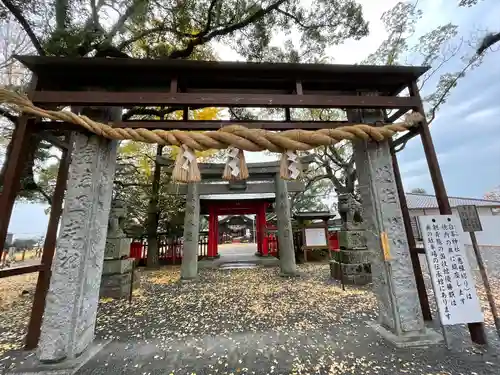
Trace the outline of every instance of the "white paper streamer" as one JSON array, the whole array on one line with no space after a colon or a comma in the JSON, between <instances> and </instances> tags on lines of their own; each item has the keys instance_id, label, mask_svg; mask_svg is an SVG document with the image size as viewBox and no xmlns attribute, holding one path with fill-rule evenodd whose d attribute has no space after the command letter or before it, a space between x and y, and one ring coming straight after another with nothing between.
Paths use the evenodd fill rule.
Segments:
<instances>
[{"instance_id":1,"label":"white paper streamer","mask_svg":"<svg viewBox=\"0 0 500 375\"><path fill-rule=\"evenodd\" d=\"M240 151L236 148L230 148L228 153L229 157L230 161L229 159L228 165L231 169L231 175L235 177L239 176L240 172L240 170L239 166L240 160L238 156L239 152Z\"/></svg>"},{"instance_id":2,"label":"white paper streamer","mask_svg":"<svg viewBox=\"0 0 500 375\"><path fill-rule=\"evenodd\" d=\"M300 170L298 160L298 155L296 152L292 151L287 151L286 154L287 155L287 159L290 163L287 169L291 172L290 173L289 177L294 180L300 175Z\"/></svg>"},{"instance_id":3,"label":"white paper streamer","mask_svg":"<svg viewBox=\"0 0 500 375\"><path fill-rule=\"evenodd\" d=\"M182 145L183 150L184 150L182 157L186 159L185 160L181 168L188 171L190 163L195 160L196 157L195 157L194 153L192 153L188 146L184 145Z\"/></svg>"}]
</instances>

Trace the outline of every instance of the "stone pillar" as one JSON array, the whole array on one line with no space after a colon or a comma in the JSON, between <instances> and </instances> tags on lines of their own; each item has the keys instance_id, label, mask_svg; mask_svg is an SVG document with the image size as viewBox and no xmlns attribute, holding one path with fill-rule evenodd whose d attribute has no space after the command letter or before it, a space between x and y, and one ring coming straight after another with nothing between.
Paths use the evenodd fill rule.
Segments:
<instances>
[{"instance_id":1,"label":"stone pillar","mask_svg":"<svg viewBox=\"0 0 500 375\"><path fill-rule=\"evenodd\" d=\"M134 272L134 278L132 275L134 259L129 257L131 240L123 231L123 225L128 211L121 200L114 200L111 205L105 251L100 293L101 297L117 298L120 299L129 297L131 287L137 288L139 284L138 272ZM132 280L135 285L132 286Z\"/></svg>"},{"instance_id":2,"label":"stone pillar","mask_svg":"<svg viewBox=\"0 0 500 375\"><path fill-rule=\"evenodd\" d=\"M418 295L406 236L394 177L392 161L388 142L356 141L354 146L359 187L363 204L363 216L367 245L372 254L371 265L374 290L378 300L379 310L379 324L374 326L383 336L392 341L398 346L407 346L428 344L439 341L439 336L434 332L426 332L420 307ZM359 121L370 123L381 119L382 111L376 110L359 113L348 113L350 121ZM387 235L389 240L389 256L383 252L381 235L384 231Z\"/></svg>"},{"instance_id":3,"label":"stone pillar","mask_svg":"<svg viewBox=\"0 0 500 375\"><path fill-rule=\"evenodd\" d=\"M291 211L286 181L280 178L279 174L276 174L275 180L276 192L276 207L278 236L279 254L281 273L282 276L296 276L297 274L293 236L291 221Z\"/></svg>"},{"instance_id":4,"label":"stone pillar","mask_svg":"<svg viewBox=\"0 0 500 375\"><path fill-rule=\"evenodd\" d=\"M197 278L198 268L199 233L200 210L199 189L199 183L189 183L186 198L185 216L184 225L184 236L183 251L181 269L181 280L191 280Z\"/></svg>"},{"instance_id":5,"label":"stone pillar","mask_svg":"<svg viewBox=\"0 0 500 375\"><path fill-rule=\"evenodd\" d=\"M371 255L366 244L366 240L362 222L362 216L359 205L351 194L339 194L338 198L339 206L338 210L342 219L342 229L338 231L339 251L334 253L333 260L330 261L331 277L337 280L342 280L343 284L364 285L372 281L370 260Z\"/></svg>"},{"instance_id":6,"label":"stone pillar","mask_svg":"<svg viewBox=\"0 0 500 375\"><path fill-rule=\"evenodd\" d=\"M89 136L79 133L72 134L73 150L66 195L59 235L51 271L50 287L47 295L37 357L42 361L54 362L74 358L83 352L93 341L106 238L116 162L116 153L117 143L98 136ZM116 114L121 116L121 109Z\"/></svg>"}]
</instances>

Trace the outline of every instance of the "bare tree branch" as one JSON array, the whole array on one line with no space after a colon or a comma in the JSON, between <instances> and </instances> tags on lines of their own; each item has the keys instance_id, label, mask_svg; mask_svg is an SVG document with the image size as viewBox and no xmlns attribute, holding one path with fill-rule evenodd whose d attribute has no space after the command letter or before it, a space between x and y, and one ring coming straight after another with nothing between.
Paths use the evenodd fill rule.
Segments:
<instances>
[{"instance_id":1,"label":"bare tree branch","mask_svg":"<svg viewBox=\"0 0 500 375\"><path fill-rule=\"evenodd\" d=\"M207 17L207 21L205 26L203 30L193 36L197 38L206 35L209 31L211 26L212 18L212 13L215 6L217 2L217 0L211 0L211 2L208 11Z\"/></svg>"},{"instance_id":2,"label":"bare tree branch","mask_svg":"<svg viewBox=\"0 0 500 375\"><path fill-rule=\"evenodd\" d=\"M46 55L44 50L34 32L24 16L22 14L19 8L13 4L10 0L1 0L7 9L13 14L16 19L21 25L29 37L33 45L37 51L39 55L44 56Z\"/></svg>"},{"instance_id":3,"label":"bare tree branch","mask_svg":"<svg viewBox=\"0 0 500 375\"><path fill-rule=\"evenodd\" d=\"M132 3L119 18L115 24L107 35L105 42L110 43L114 37L123 27L126 22L134 13L139 5L141 4L142 0L133 0Z\"/></svg>"},{"instance_id":4,"label":"bare tree branch","mask_svg":"<svg viewBox=\"0 0 500 375\"><path fill-rule=\"evenodd\" d=\"M44 198L47 202L50 207L52 204L52 197L48 194L39 186L37 186L36 191L38 191Z\"/></svg>"},{"instance_id":5,"label":"bare tree branch","mask_svg":"<svg viewBox=\"0 0 500 375\"><path fill-rule=\"evenodd\" d=\"M155 34L160 33L169 32L180 37L189 37L191 38L195 36L190 33L180 32L177 30L172 28L165 25L161 25L150 29L147 29L143 31L138 33L131 38L128 39L119 44L117 48L120 50L122 50L132 44L145 37Z\"/></svg>"},{"instance_id":6,"label":"bare tree branch","mask_svg":"<svg viewBox=\"0 0 500 375\"><path fill-rule=\"evenodd\" d=\"M196 46L206 43L216 37L226 35L238 30L242 29L265 16L267 14L277 9L280 5L287 0L278 0L277 2L271 5L266 8L262 8L246 18L235 24L219 29L214 30L205 35L196 38L189 41L187 46L183 49L174 51L168 56L172 59L183 58L190 56Z\"/></svg>"},{"instance_id":7,"label":"bare tree branch","mask_svg":"<svg viewBox=\"0 0 500 375\"><path fill-rule=\"evenodd\" d=\"M90 1L91 9L91 17L92 23L95 28L97 28L99 27L99 23L98 12L97 7L96 0L92 0Z\"/></svg>"},{"instance_id":8,"label":"bare tree branch","mask_svg":"<svg viewBox=\"0 0 500 375\"><path fill-rule=\"evenodd\" d=\"M474 55L459 73L448 85L434 106L431 110L431 114L430 118L427 122L429 125L435 118L436 114L439 107L443 102L450 91L455 86L459 79L463 77L468 69L479 59L480 55Z\"/></svg>"},{"instance_id":9,"label":"bare tree branch","mask_svg":"<svg viewBox=\"0 0 500 375\"><path fill-rule=\"evenodd\" d=\"M500 41L500 32L496 32L498 33L491 33L485 36L476 52L478 56L479 55L483 54L485 50L491 47L496 43Z\"/></svg>"}]
</instances>

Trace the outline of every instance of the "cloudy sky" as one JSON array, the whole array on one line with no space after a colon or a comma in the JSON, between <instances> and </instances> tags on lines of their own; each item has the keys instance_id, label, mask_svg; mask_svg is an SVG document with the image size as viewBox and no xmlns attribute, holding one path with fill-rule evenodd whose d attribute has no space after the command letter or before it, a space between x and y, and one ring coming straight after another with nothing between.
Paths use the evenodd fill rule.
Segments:
<instances>
[{"instance_id":1,"label":"cloudy sky","mask_svg":"<svg viewBox=\"0 0 500 375\"><path fill-rule=\"evenodd\" d=\"M431 131L449 196L470 197L482 197L484 193L500 184L500 107L498 99L500 95L500 53L489 52L481 66L468 74L453 91L448 101L441 109L432 125ZM496 0L485 0L479 5L470 9L456 8L457 0L420 0L419 4L424 12L424 17L418 24L416 34L422 34L438 26L450 22L458 25L460 34L469 39L480 30L496 30L499 26L500 3ZM332 48L329 52L335 63L355 63L360 61L376 49L386 36L383 26L380 20L381 14L396 4L396 0L358 0L364 7L365 18L370 22L370 35L360 41L350 41L341 46ZM425 156L419 139L413 139L398 156L403 176L403 182L406 189L423 188L430 193L434 192L426 164ZM48 221L42 205L16 204L9 230L19 237L39 235L44 233ZM220 58L226 60L238 60L238 56L222 46L217 47ZM447 71L455 71L460 65L460 61L451 61L447 66ZM249 154L248 161L255 161L263 157ZM429 90L434 86L429 81Z\"/></svg>"}]
</instances>

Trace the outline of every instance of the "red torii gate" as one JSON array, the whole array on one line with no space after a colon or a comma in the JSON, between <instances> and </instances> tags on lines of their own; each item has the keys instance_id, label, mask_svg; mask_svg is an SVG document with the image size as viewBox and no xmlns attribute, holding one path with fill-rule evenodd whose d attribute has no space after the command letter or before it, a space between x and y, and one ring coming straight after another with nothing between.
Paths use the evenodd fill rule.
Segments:
<instances>
[{"instance_id":1,"label":"red torii gate","mask_svg":"<svg viewBox=\"0 0 500 375\"><path fill-rule=\"evenodd\" d=\"M249 199L247 200L205 200L205 204L208 209L209 219L208 257L213 258L218 257L218 216L223 215L247 215L256 214L256 232L257 252L263 256L268 256L268 247L264 245L266 232L266 213L272 203L272 199Z\"/></svg>"}]
</instances>

